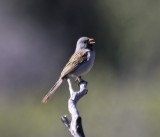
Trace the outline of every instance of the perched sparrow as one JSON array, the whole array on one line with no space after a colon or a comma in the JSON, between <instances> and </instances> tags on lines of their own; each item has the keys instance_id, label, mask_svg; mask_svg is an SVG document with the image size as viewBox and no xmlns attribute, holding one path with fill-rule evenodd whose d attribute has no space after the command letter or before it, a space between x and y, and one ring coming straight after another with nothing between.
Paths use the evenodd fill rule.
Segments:
<instances>
[{"instance_id":1,"label":"perched sparrow","mask_svg":"<svg viewBox=\"0 0 160 137\"><path fill-rule=\"evenodd\" d=\"M55 92L58 87L62 84L63 80L72 77L76 77L78 79L82 78L80 77L82 76L89 72L92 67L94 63L95 56L95 52L93 48L93 46L95 43L94 39L86 37L81 37L77 42L75 53L72 55L69 61L66 65L62 71L60 76L58 80L55 84L50 90L44 97L42 100L42 103L47 103L48 100L51 95Z\"/></svg>"}]
</instances>

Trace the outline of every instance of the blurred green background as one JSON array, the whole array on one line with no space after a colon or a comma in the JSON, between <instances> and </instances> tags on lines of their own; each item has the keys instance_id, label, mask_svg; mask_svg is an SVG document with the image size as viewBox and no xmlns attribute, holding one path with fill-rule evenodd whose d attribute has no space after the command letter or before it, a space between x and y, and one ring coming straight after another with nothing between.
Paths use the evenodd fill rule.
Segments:
<instances>
[{"instance_id":1,"label":"blurred green background","mask_svg":"<svg viewBox=\"0 0 160 137\"><path fill-rule=\"evenodd\" d=\"M79 37L86 36L95 38L96 42L96 58L94 68L85 78L89 83L88 87L90 92L79 102L78 107L83 120L83 126L86 136L95 137L160 137L160 131L160 60L160 1L156 0L93 0L82 0L80 1L69 0L0 0L0 137L61 137L63 136L70 137L70 134L60 120L61 115L68 114L67 105L69 94L66 81L59 89L47 105L41 104L41 99L57 79L62 69L74 51L76 43Z\"/></svg>"}]
</instances>

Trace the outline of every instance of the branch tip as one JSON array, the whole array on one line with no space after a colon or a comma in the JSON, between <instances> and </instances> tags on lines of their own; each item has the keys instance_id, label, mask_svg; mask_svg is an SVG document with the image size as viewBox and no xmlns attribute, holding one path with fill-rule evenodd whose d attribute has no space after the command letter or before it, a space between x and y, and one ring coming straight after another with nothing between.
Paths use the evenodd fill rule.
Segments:
<instances>
[{"instance_id":1,"label":"branch tip","mask_svg":"<svg viewBox=\"0 0 160 137\"><path fill-rule=\"evenodd\" d=\"M67 79L68 85L69 85L70 97L68 101L68 108L71 115L71 120L68 119L66 115L62 116L61 119L62 123L67 127L73 137L85 137L82 126L82 119L79 114L79 112L76 105L79 100L80 99L85 95L86 95L88 91L87 86L88 83L82 79L81 78L77 79L79 80L78 82L80 83L78 83L80 90L76 92L73 90L71 81L68 77Z\"/></svg>"},{"instance_id":2,"label":"branch tip","mask_svg":"<svg viewBox=\"0 0 160 137\"><path fill-rule=\"evenodd\" d=\"M61 120L64 125L68 128L70 128L70 121L67 117L67 115L65 115L61 117Z\"/></svg>"}]
</instances>

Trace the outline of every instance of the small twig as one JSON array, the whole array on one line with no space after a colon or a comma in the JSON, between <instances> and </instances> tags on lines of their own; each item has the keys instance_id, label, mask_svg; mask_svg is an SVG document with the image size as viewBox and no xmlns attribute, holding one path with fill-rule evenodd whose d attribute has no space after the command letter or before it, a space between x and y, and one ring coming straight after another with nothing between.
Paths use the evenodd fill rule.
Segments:
<instances>
[{"instance_id":1,"label":"small twig","mask_svg":"<svg viewBox=\"0 0 160 137\"><path fill-rule=\"evenodd\" d=\"M86 94L87 94L88 89L87 88L87 82L83 80L81 80L79 84L80 88L80 90L76 92L74 91L72 87L71 81L68 77L67 81L69 86L70 96L69 100L68 101L68 109L71 115L71 120L68 119L66 115L62 116L61 119L61 120L68 129L73 137L85 137L82 126L82 120L80 116L79 112L76 105L80 98L81 98Z\"/></svg>"}]
</instances>

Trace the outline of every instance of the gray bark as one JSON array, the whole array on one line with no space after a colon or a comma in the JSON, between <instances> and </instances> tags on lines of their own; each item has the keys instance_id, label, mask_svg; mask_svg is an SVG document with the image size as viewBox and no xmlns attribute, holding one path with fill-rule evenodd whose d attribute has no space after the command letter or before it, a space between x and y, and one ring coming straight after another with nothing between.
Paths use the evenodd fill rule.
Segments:
<instances>
[{"instance_id":1,"label":"gray bark","mask_svg":"<svg viewBox=\"0 0 160 137\"><path fill-rule=\"evenodd\" d=\"M72 87L72 84L70 79L68 77L67 81L69 86L70 96L70 97L68 101L68 109L71 115L71 120L68 119L66 115L62 116L61 119L61 120L63 123L68 129L73 137L85 137L82 126L82 118L80 116L79 112L77 108L77 104L79 100L80 99L86 94L88 90L87 87L87 82L81 79L81 81L79 83L80 90L75 92Z\"/></svg>"}]
</instances>

